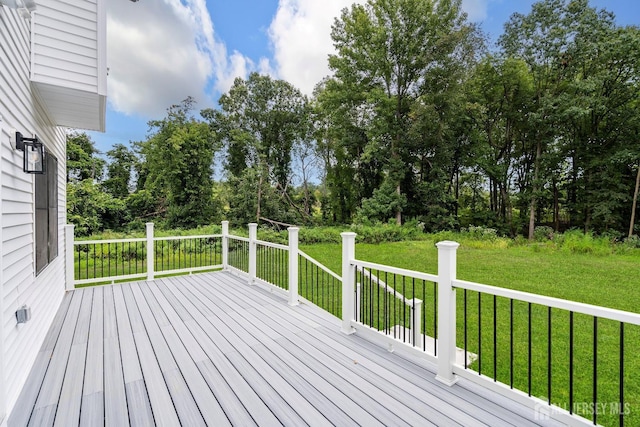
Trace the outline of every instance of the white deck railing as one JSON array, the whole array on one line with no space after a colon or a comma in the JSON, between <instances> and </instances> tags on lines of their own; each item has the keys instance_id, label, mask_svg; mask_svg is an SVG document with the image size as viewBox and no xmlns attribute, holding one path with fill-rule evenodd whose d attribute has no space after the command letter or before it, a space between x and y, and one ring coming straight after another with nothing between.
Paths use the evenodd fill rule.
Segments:
<instances>
[{"instance_id":1,"label":"white deck railing","mask_svg":"<svg viewBox=\"0 0 640 427\"><path fill-rule=\"evenodd\" d=\"M104 244L109 257L114 250L117 258L134 257L136 269L146 265L145 271L101 277L74 277L75 271L82 275L82 267L74 267L74 257L67 257L67 284L70 289L80 284L142 278L150 280L160 274L190 273L202 270L220 268L246 278L249 285L262 284L287 295L289 304L295 306L302 300L316 304L342 318L342 331L347 334L357 333L384 344L392 351L398 349L409 351L437 364L437 379L451 386L460 378L465 378L529 406L542 419L553 418L572 425L591 425L598 422L599 412L576 411L574 395L575 369L574 341L577 333L584 335L584 330L575 331L574 315L588 316L593 324L593 352L591 356L593 375L592 402L579 402L597 410L599 401L598 376L602 359L619 358L618 395L621 422L628 413L628 401L625 395L625 327L640 327L640 314L633 313L465 281L457 279L457 242L438 242L438 275L378 264L357 259L355 252L356 233L342 233L342 273L337 274L298 249L298 228L290 227L288 245L257 240L257 224L249 224L249 238L229 235L228 222L223 221L221 234L199 236L153 237L153 224L147 224L147 238L73 242L73 226L67 227L67 254L73 254L82 246L104 258ZM535 350L547 354L547 394L542 398L532 391L532 366L534 333L546 333L546 348ZM523 332L528 343L528 386L522 386L523 381L514 381L514 334ZM158 270L158 258L154 252L162 242L175 245L180 257L195 256L209 250L209 259L200 257L194 265L174 260ZM619 343L617 354L602 356L598 348L604 322L615 322ZM510 378L498 373L498 351L505 351L498 343L498 322L502 329L509 322ZM552 356L557 334L556 329L568 330L567 366L556 367ZM568 377L568 405L556 405L552 395L552 381L560 381L551 375L559 369L563 370L562 378ZM532 307L537 307L547 315L546 331L534 331L532 325ZM468 346L468 330L477 333L477 343ZM565 325L551 322L567 313L570 321ZM476 304L468 304L468 293L478 296ZM528 319L528 329L513 325ZM488 345L490 355L487 369L487 356L482 354ZM90 276L87 260L84 276ZM131 243L136 246L134 251L127 250ZM486 328L487 316L493 327ZM469 315L469 306L478 313ZM487 335L494 342L487 344ZM204 241L199 248L197 240Z\"/></svg>"},{"instance_id":2,"label":"white deck railing","mask_svg":"<svg viewBox=\"0 0 640 427\"><path fill-rule=\"evenodd\" d=\"M107 283L140 279L152 280L157 276L163 276L213 270L223 268L223 259L225 255L223 234L161 237L154 236L154 223L146 223L146 237L142 238L91 240L74 240L74 225L67 225L65 230L66 246L66 289L72 289L79 285Z\"/></svg>"}]
</instances>

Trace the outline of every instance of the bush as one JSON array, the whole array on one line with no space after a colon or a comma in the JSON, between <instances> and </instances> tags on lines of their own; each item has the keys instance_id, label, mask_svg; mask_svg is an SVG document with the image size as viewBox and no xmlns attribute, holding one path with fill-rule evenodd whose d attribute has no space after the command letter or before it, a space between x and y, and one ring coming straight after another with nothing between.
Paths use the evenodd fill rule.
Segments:
<instances>
[{"instance_id":1,"label":"bush","mask_svg":"<svg viewBox=\"0 0 640 427\"><path fill-rule=\"evenodd\" d=\"M540 242L544 242L549 240L553 240L554 236L554 231L551 227L547 226L537 226L534 230L534 237L535 241Z\"/></svg>"},{"instance_id":2,"label":"bush","mask_svg":"<svg viewBox=\"0 0 640 427\"><path fill-rule=\"evenodd\" d=\"M632 235L624 240L623 243L626 248L634 249L639 248L640 248L640 237L637 235Z\"/></svg>"},{"instance_id":3,"label":"bush","mask_svg":"<svg viewBox=\"0 0 640 427\"><path fill-rule=\"evenodd\" d=\"M613 247L610 240L606 237L594 237L592 233L584 233L580 230L570 230L562 234L561 238L557 239L560 247L564 250L572 253L605 255L613 253Z\"/></svg>"},{"instance_id":4,"label":"bush","mask_svg":"<svg viewBox=\"0 0 640 427\"><path fill-rule=\"evenodd\" d=\"M498 236L497 230L493 228L478 226L468 226L470 227L461 229L461 233L466 237L470 237L474 239L481 240L490 240L488 241L497 240Z\"/></svg>"}]
</instances>

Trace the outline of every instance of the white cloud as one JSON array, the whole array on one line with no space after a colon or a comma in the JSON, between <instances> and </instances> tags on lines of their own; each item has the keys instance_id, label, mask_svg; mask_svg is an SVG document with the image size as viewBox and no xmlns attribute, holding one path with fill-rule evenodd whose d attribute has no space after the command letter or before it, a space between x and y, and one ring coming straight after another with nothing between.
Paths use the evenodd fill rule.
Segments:
<instances>
[{"instance_id":1,"label":"white cloud","mask_svg":"<svg viewBox=\"0 0 640 427\"><path fill-rule=\"evenodd\" d=\"M108 1L108 65L110 69L108 81L108 98L113 109L122 113L150 118L156 118L163 115L167 107L178 102L191 95L199 101L201 108L213 103L205 93L211 82L215 91L226 92L237 76L244 77L253 66L251 61L237 51L228 57L226 46L215 37L213 24L204 0L157 0L133 3L128 1Z\"/></svg>"},{"instance_id":2,"label":"white cloud","mask_svg":"<svg viewBox=\"0 0 640 427\"><path fill-rule=\"evenodd\" d=\"M462 6L463 10L468 14L468 20L475 22L482 21L487 18L488 2L491 0L462 0Z\"/></svg>"},{"instance_id":3,"label":"white cloud","mask_svg":"<svg viewBox=\"0 0 640 427\"><path fill-rule=\"evenodd\" d=\"M328 66L328 55L335 52L330 34L332 25L335 19L340 16L342 9L350 7L355 3L365 3L365 0L279 0L278 10L270 26L268 33L274 52L274 62L273 66L278 77L290 82L307 94L311 94L316 84L331 73ZM486 18L488 0L463 0L462 6L471 21L478 21Z\"/></svg>"},{"instance_id":4,"label":"white cloud","mask_svg":"<svg viewBox=\"0 0 640 427\"><path fill-rule=\"evenodd\" d=\"M341 10L351 6L354 0L280 0L277 12L270 26L268 33L274 52L274 67L279 77L290 82L306 94L311 94L315 85L331 72L328 67L328 55L334 51L330 34L335 18L340 16ZM364 0L359 0L355 3L364 3Z\"/></svg>"}]
</instances>

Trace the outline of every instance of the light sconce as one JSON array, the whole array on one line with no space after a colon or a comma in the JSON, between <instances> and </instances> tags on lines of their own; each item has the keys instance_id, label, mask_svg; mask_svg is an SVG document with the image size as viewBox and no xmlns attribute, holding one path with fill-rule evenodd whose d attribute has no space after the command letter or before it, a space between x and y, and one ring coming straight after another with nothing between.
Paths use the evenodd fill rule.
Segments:
<instances>
[{"instance_id":1,"label":"light sconce","mask_svg":"<svg viewBox=\"0 0 640 427\"><path fill-rule=\"evenodd\" d=\"M0 5L4 5L10 8L18 10L22 17L26 19L30 19L32 13L36 8L36 4L35 0L0 0Z\"/></svg>"},{"instance_id":2,"label":"light sconce","mask_svg":"<svg viewBox=\"0 0 640 427\"><path fill-rule=\"evenodd\" d=\"M44 147L42 143L38 141L38 137L30 138L23 137L20 132L15 132L15 149L23 151L23 172L31 174L45 174L44 165Z\"/></svg>"}]
</instances>

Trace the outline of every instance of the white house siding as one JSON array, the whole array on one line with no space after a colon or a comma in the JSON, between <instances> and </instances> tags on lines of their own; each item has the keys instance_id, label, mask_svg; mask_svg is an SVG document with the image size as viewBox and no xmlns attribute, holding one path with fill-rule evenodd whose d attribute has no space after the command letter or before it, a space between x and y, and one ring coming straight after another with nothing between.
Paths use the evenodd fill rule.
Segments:
<instances>
[{"instance_id":1,"label":"white house siding","mask_svg":"<svg viewBox=\"0 0 640 427\"><path fill-rule=\"evenodd\" d=\"M60 125L97 130L104 130L104 111L106 107L106 66L105 3L94 0L38 0L38 7L33 16L31 79L35 88L45 103L54 121Z\"/></svg>"},{"instance_id":2,"label":"white house siding","mask_svg":"<svg viewBox=\"0 0 640 427\"><path fill-rule=\"evenodd\" d=\"M18 13L5 7L0 7L0 117L2 121L0 136L0 171L1 225L1 258L0 309L0 330L4 352L4 378L0 378L0 387L6 398L5 412L10 414L50 324L64 294L64 225L66 221L66 161L64 132L52 124L33 92L30 80L30 22L20 17ZM34 220L34 177L22 172L22 153L12 149L10 143L10 131L12 127L27 137L35 134L58 159L58 204L59 210L58 257L36 277L35 273ZM17 325L14 311L24 304L31 306L32 318L27 324ZM4 411L0 407L0 420Z\"/></svg>"}]
</instances>

